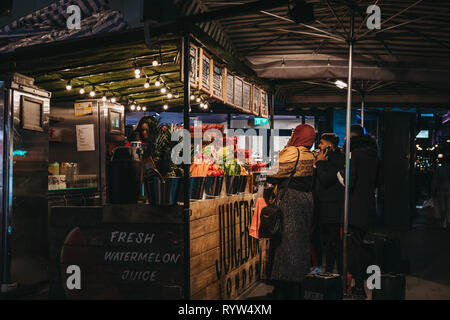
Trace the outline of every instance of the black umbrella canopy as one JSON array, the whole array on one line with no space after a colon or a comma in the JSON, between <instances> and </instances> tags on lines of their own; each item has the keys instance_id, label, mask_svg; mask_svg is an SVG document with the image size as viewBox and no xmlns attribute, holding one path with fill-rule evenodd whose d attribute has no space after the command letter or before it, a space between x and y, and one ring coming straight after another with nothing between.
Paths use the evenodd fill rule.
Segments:
<instances>
[{"instance_id":1,"label":"black umbrella canopy","mask_svg":"<svg viewBox=\"0 0 450 320\"><path fill-rule=\"evenodd\" d=\"M345 105L346 91L335 87L334 82L339 79L345 81L348 74L348 51L352 14L354 18L353 78L355 82L353 92L367 95L367 104L379 105L384 102L393 106L408 104L448 108L449 97L447 87L450 81L450 1L410 0L317 0L293 1L289 4L274 9L257 11L250 14L239 14L239 6L252 1L194 0L195 1L177 1L185 15L231 7L236 7L236 15L200 25L206 32L229 47L255 70L259 76L276 81L277 97L288 104L311 104L324 102L336 105ZM295 5L302 7L304 3L312 5L315 20L300 23L291 12ZM372 5L378 6L381 13L380 29L369 29L367 23L373 12L367 13L367 8Z\"/></svg>"}]
</instances>

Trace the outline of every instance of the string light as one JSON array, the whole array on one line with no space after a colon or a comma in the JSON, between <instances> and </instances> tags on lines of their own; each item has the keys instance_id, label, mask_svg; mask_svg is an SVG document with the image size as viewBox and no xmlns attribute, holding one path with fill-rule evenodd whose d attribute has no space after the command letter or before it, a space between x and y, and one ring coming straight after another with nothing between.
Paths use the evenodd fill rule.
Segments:
<instances>
[{"instance_id":1,"label":"string light","mask_svg":"<svg viewBox=\"0 0 450 320\"><path fill-rule=\"evenodd\" d=\"M72 89L71 80L69 80L66 86L66 90L69 91Z\"/></svg>"},{"instance_id":2,"label":"string light","mask_svg":"<svg viewBox=\"0 0 450 320\"><path fill-rule=\"evenodd\" d=\"M147 78L146 82L145 82L144 86L147 90L150 86L150 79Z\"/></svg>"},{"instance_id":3,"label":"string light","mask_svg":"<svg viewBox=\"0 0 450 320\"><path fill-rule=\"evenodd\" d=\"M171 92L170 91L167 95L167 96L170 100L173 96Z\"/></svg>"},{"instance_id":4,"label":"string light","mask_svg":"<svg viewBox=\"0 0 450 320\"><path fill-rule=\"evenodd\" d=\"M202 103L200 103L200 108L204 108L204 104Z\"/></svg>"},{"instance_id":5,"label":"string light","mask_svg":"<svg viewBox=\"0 0 450 320\"><path fill-rule=\"evenodd\" d=\"M158 87L161 85L161 81L159 77L158 77L156 81L155 82L155 86Z\"/></svg>"},{"instance_id":6,"label":"string light","mask_svg":"<svg viewBox=\"0 0 450 320\"><path fill-rule=\"evenodd\" d=\"M112 103L115 103L116 102L116 98L114 97L112 97L111 100Z\"/></svg>"},{"instance_id":7,"label":"string light","mask_svg":"<svg viewBox=\"0 0 450 320\"><path fill-rule=\"evenodd\" d=\"M107 97L105 95L102 97L102 101L105 102L107 101Z\"/></svg>"},{"instance_id":8,"label":"string light","mask_svg":"<svg viewBox=\"0 0 450 320\"><path fill-rule=\"evenodd\" d=\"M85 93L85 89L83 85L82 89L81 87L79 91L80 94L84 94Z\"/></svg>"},{"instance_id":9,"label":"string light","mask_svg":"<svg viewBox=\"0 0 450 320\"><path fill-rule=\"evenodd\" d=\"M152 62L152 66L158 66L159 63L158 62L155 58Z\"/></svg>"},{"instance_id":10,"label":"string light","mask_svg":"<svg viewBox=\"0 0 450 320\"><path fill-rule=\"evenodd\" d=\"M136 107L135 106L133 103L130 107L130 110L133 111L134 111Z\"/></svg>"},{"instance_id":11,"label":"string light","mask_svg":"<svg viewBox=\"0 0 450 320\"><path fill-rule=\"evenodd\" d=\"M91 97L95 97L96 93L95 92L95 87L93 87L89 94Z\"/></svg>"},{"instance_id":12,"label":"string light","mask_svg":"<svg viewBox=\"0 0 450 320\"><path fill-rule=\"evenodd\" d=\"M196 102L200 102L202 100L198 97L196 100Z\"/></svg>"},{"instance_id":13,"label":"string light","mask_svg":"<svg viewBox=\"0 0 450 320\"><path fill-rule=\"evenodd\" d=\"M195 98L194 94L193 96L192 94L190 97L190 100L194 100Z\"/></svg>"},{"instance_id":14,"label":"string light","mask_svg":"<svg viewBox=\"0 0 450 320\"><path fill-rule=\"evenodd\" d=\"M163 109L166 110L168 109L168 105L166 104L164 104Z\"/></svg>"},{"instance_id":15,"label":"string light","mask_svg":"<svg viewBox=\"0 0 450 320\"><path fill-rule=\"evenodd\" d=\"M147 109L145 106L141 108L143 109L142 110L145 112Z\"/></svg>"},{"instance_id":16,"label":"string light","mask_svg":"<svg viewBox=\"0 0 450 320\"><path fill-rule=\"evenodd\" d=\"M137 111L140 111L141 110L141 106L138 105L137 107Z\"/></svg>"},{"instance_id":17,"label":"string light","mask_svg":"<svg viewBox=\"0 0 450 320\"><path fill-rule=\"evenodd\" d=\"M164 94L166 93L167 89L164 87L161 88L161 93Z\"/></svg>"},{"instance_id":18,"label":"string light","mask_svg":"<svg viewBox=\"0 0 450 320\"><path fill-rule=\"evenodd\" d=\"M208 105L206 102L204 105L204 109L207 110L209 106Z\"/></svg>"}]
</instances>

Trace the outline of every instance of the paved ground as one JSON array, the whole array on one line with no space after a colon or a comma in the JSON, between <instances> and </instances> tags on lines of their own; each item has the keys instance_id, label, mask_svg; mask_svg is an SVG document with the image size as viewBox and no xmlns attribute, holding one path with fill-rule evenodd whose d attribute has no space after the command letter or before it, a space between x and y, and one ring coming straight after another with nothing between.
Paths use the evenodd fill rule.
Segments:
<instances>
[{"instance_id":1,"label":"paved ground","mask_svg":"<svg viewBox=\"0 0 450 320\"><path fill-rule=\"evenodd\" d=\"M406 300L450 300L450 229L445 229L425 223L418 223L410 230L376 230L378 232L400 238L402 241L405 253L410 262L410 274L406 276ZM252 291L247 295L246 299L271 299L270 295L273 289L272 287L264 284L260 284ZM371 299L371 295L368 291L368 299Z\"/></svg>"}]
</instances>

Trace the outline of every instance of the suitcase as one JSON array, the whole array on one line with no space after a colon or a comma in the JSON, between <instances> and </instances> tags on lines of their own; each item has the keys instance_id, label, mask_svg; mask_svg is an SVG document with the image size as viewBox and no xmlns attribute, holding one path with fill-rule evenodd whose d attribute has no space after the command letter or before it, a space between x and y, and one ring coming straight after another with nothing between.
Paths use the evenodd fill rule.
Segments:
<instances>
[{"instance_id":1,"label":"suitcase","mask_svg":"<svg viewBox=\"0 0 450 320\"><path fill-rule=\"evenodd\" d=\"M310 274L306 275L302 284L302 295L303 299L308 300L343 300L343 288L342 279L339 274L327 273L318 273L316 274Z\"/></svg>"},{"instance_id":2,"label":"suitcase","mask_svg":"<svg viewBox=\"0 0 450 320\"><path fill-rule=\"evenodd\" d=\"M404 264L402 261L402 247L400 239L393 239L381 234L369 234L366 238L366 242L370 244L366 247L373 256L371 258L371 263L379 266L382 273L399 273L407 271L403 270L402 265Z\"/></svg>"},{"instance_id":3,"label":"suitcase","mask_svg":"<svg viewBox=\"0 0 450 320\"><path fill-rule=\"evenodd\" d=\"M406 280L404 274L394 274L381 274L381 289L372 289L372 300L404 300L406 291Z\"/></svg>"}]
</instances>

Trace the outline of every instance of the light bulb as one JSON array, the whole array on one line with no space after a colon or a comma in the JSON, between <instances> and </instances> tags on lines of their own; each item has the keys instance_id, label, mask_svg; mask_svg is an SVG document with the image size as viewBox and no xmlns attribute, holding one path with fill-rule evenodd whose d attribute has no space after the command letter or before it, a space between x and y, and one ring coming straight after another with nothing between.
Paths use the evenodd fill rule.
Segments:
<instances>
[{"instance_id":1,"label":"light bulb","mask_svg":"<svg viewBox=\"0 0 450 320\"><path fill-rule=\"evenodd\" d=\"M91 90L89 94L91 97L95 97L96 94L94 90L93 90L92 91Z\"/></svg>"},{"instance_id":2,"label":"light bulb","mask_svg":"<svg viewBox=\"0 0 450 320\"><path fill-rule=\"evenodd\" d=\"M114 97L112 97L111 100L112 103L115 103L116 102L116 98Z\"/></svg>"},{"instance_id":3,"label":"light bulb","mask_svg":"<svg viewBox=\"0 0 450 320\"><path fill-rule=\"evenodd\" d=\"M69 81L66 86L66 90L70 91L72 88L71 82Z\"/></svg>"},{"instance_id":4,"label":"light bulb","mask_svg":"<svg viewBox=\"0 0 450 320\"><path fill-rule=\"evenodd\" d=\"M107 101L107 97L105 96L103 96L102 99L103 102L106 102Z\"/></svg>"},{"instance_id":5,"label":"light bulb","mask_svg":"<svg viewBox=\"0 0 450 320\"><path fill-rule=\"evenodd\" d=\"M85 92L85 90L83 86L79 91L80 94L84 94Z\"/></svg>"},{"instance_id":6,"label":"light bulb","mask_svg":"<svg viewBox=\"0 0 450 320\"><path fill-rule=\"evenodd\" d=\"M203 108L204 108L204 104L202 103L200 103L200 107Z\"/></svg>"},{"instance_id":7,"label":"light bulb","mask_svg":"<svg viewBox=\"0 0 450 320\"><path fill-rule=\"evenodd\" d=\"M144 85L144 86L146 89L150 87L150 84L148 80L147 80Z\"/></svg>"},{"instance_id":8,"label":"light bulb","mask_svg":"<svg viewBox=\"0 0 450 320\"><path fill-rule=\"evenodd\" d=\"M167 89L164 87L161 88L161 93L164 94L166 93Z\"/></svg>"},{"instance_id":9,"label":"light bulb","mask_svg":"<svg viewBox=\"0 0 450 320\"><path fill-rule=\"evenodd\" d=\"M168 105L166 104L164 104L163 109L166 110L168 109Z\"/></svg>"},{"instance_id":10,"label":"light bulb","mask_svg":"<svg viewBox=\"0 0 450 320\"><path fill-rule=\"evenodd\" d=\"M167 96L169 99L173 97L172 93L170 91L167 95Z\"/></svg>"},{"instance_id":11,"label":"light bulb","mask_svg":"<svg viewBox=\"0 0 450 320\"><path fill-rule=\"evenodd\" d=\"M142 71L138 68L136 69L134 70L136 71L134 71L136 75L140 74L141 72Z\"/></svg>"},{"instance_id":12,"label":"light bulb","mask_svg":"<svg viewBox=\"0 0 450 320\"><path fill-rule=\"evenodd\" d=\"M136 105L131 105L130 108L130 110L134 111L136 107L134 106Z\"/></svg>"},{"instance_id":13,"label":"light bulb","mask_svg":"<svg viewBox=\"0 0 450 320\"><path fill-rule=\"evenodd\" d=\"M138 112L139 110L140 112L141 108L138 104L137 109Z\"/></svg>"},{"instance_id":14,"label":"light bulb","mask_svg":"<svg viewBox=\"0 0 450 320\"><path fill-rule=\"evenodd\" d=\"M161 83L160 80L156 80L155 82L155 86L158 87L162 84Z\"/></svg>"},{"instance_id":15,"label":"light bulb","mask_svg":"<svg viewBox=\"0 0 450 320\"><path fill-rule=\"evenodd\" d=\"M205 111L207 108L208 110L208 106L209 107L207 103L205 103L204 106Z\"/></svg>"},{"instance_id":16,"label":"light bulb","mask_svg":"<svg viewBox=\"0 0 450 320\"><path fill-rule=\"evenodd\" d=\"M142 110L145 111L148 109L144 106L143 108L142 106Z\"/></svg>"},{"instance_id":17,"label":"light bulb","mask_svg":"<svg viewBox=\"0 0 450 320\"><path fill-rule=\"evenodd\" d=\"M192 94L190 97L190 100L194 100L195 98L194 94L193 96Z\"/></svg>"},{"instance_id":18,"label":"light bulb","mask_svg":"<svg viewBox=\"0 0 450 320\"><path fill-rule=\"evenodd\" d=\"M197 97L196 102L200 102L201 100L202 99L198 98Z\"/></svg>"},{"instance_id":19,"label":"light bulb","mask_svg":"<svg viewBox=\"0 0 450 320\"><path fill-rule=\"evenodd\" d=\"M140 73L136 73L135 76L136 79L139 79L141 77Z\"/></svg>"},{"instance_id":20,"label":"light bulb","mask_svg":"<svg viewBox=\"0 0 450 320\"><path fill-rule=\"evenodd\" d=\"M157 60L153 60L152 63L153 66L158 66L158 61Z\"/></svg>"}]
</instances>

